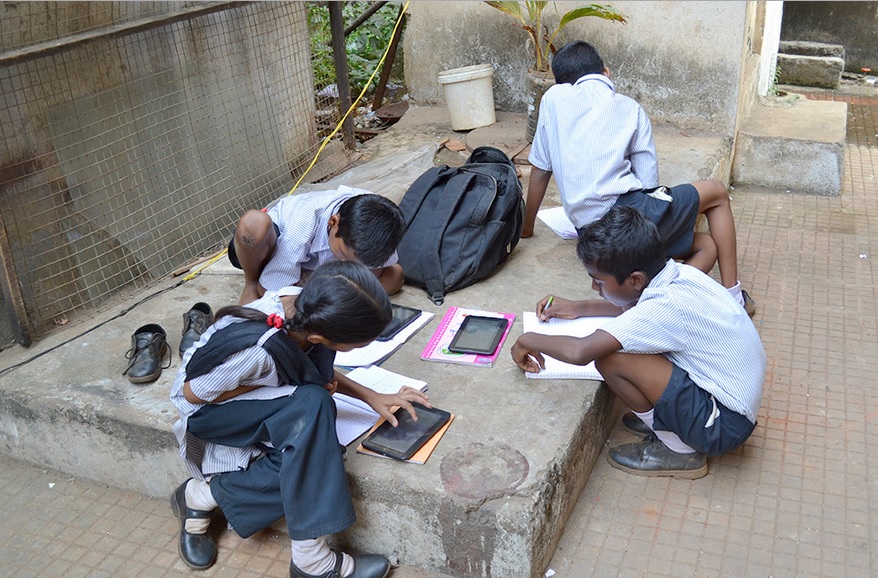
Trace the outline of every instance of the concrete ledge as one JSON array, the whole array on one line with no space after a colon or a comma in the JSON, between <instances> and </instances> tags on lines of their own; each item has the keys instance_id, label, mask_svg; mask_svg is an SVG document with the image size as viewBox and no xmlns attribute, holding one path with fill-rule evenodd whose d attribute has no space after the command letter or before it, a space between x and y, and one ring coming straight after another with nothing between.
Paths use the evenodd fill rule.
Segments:
<instances>
[{"instance_id":1,"label":"concrete ledge","mask_svg":"<svg viewBox=\"0 0 878 578\"><path fill-rule=\"evenodd\" d=\"M844 60L845 56L845 49L843 45L806 41L781 41L777 52L788 55L797 55L823 57L832 57Z\"/></svg>"},{"instance_id":2,"label":"concrete ledge","mask_svg":"<svg viewBox=\"0 0 878 578\"><path fill-rule=\"evenodd\" d=\"M838 88L845 63L842 58L832 57L786 54L777 53L778 82L782 84L828 88Z\"/></svg>"},{"instance_id":3,"label":"concrete ledge","mask_svg":"<svg viewBox=\"0 0 878 578\"><path fill-rule=\"evenodd\" d=\"M842 184L847 113L847 103L809 100L799 95L792 94L783 99L765 99L754 105L740 127L732 170L732 178L735 182L775 189L823 195L838 195Z\"/></svg>"},{"instance_id":4,"label":"concrete ledge","mask_svg":"<svg viewBox=\"0 0 878 578\"><path fill-rule=\"evenodd\" d=\"M510 578L541 577L621 408L600 382L527 380L509 359L509 346L521 332L520 316L548 292L580 298L592 296L585 273L575 257L575 242L560 239L538 220L535 236L522 241L507 262L489 280L450 294L442 307L433 306L421 289L407 287L393 301L434 312L437 317L383 364L387 369L428 381L432 403L458 416L426 465L407 464L360 455L350 446L346 466L358 513L358 522L336 540L353 548L395 555L402 564L459 576ZM184 313L194 302L205 301L215 309L236 302L244 278L223 260L193 280L176 287L176 278L145 291L86 324L69 327L27 349L16 347L0 352L0 369L24 363L0 376L0 450L12 457L162 498L186 477L171 430L177 412L166 398L180 361L176 353ZM448 305L512 312L518 316L494 368L486 368L423 362L418 357ZM710 177L723 164L728 138L694 137L668 128L656 131L663 171L671 180L683 182ZM174 353L173 363L155 383L136 387L122 376L133 330L149 321L164 326ZM443 112L433 109L416 113L377 139L368 153L396 154L441 139ZM124 317L114 312L133 307ZM680 160L676 170L669 159Z\"/></svg>"}]
</instances>

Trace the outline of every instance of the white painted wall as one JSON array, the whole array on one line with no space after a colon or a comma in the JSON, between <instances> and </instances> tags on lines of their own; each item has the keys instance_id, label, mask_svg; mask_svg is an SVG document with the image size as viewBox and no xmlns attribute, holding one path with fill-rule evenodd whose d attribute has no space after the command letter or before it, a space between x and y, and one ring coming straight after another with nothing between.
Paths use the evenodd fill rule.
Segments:
<instances>
[{"instance_id":1,"label":"white painted wall","mask_svg":"<svg viewBox=\"0 0 878 578\"><path fill-rule=\"evenodd\" d=\"M560 44L580 38L595 44L611 71L620 91L638 100L655 123L665 121L681 128L702 129L732 135L735 124L745 36L747 3L738 1L647 2L643 1L610 2L629 18L626 25L590 18L574 22L562 31ZM445 102L436 78L439 71L486 62L494 66L494 98L498 110L525 111L525 72L529 63L525 47L526 32L513 26L513 18L481 2L413 2L405 40L406 80L414 102L437 103ZM562 14L586 2L558 2L549 4L546 14Z\"/></svg>"},{"instance_id":2,"label":"white painted wall","mask_svg":"<svg viewBox=\"0 0 878 578\"><path fill-rule=\"evenodd\" d=\"M772 0L765 2L765 22L762 41L762 51L759 58L757 91L760 96L766 96L771 87L776 68L776 59L779 47L784 1Z\"/></svg>"}]
</instances>

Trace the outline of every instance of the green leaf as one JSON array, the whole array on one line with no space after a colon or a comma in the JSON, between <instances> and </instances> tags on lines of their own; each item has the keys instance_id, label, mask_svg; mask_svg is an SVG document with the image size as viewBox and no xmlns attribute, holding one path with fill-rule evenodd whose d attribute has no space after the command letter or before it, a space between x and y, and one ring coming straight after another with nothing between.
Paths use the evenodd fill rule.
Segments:
<instances>
[{"instance_id":1,"label":"green leaf","mask_svg":"<svg viewBox=\"0 0 878 578\"><path fill-rule=\"evenodd\" d=\"M591 5L580 7L570 11L563 15L559 23L557 30L551 35L553 36L569 22L585 17L597 17L603 19L625 23L626 19L623 14L611 6L607 5L591 4Z\"/></svg>"},{"instance_id":2,"label":"green leaf","mask_svg":"<svg viewBox=\"0 0 878 578\"><path fill-rule=\"evenodd\" d=\"M486 1L485 4L518 18L521 22L526 24L526 21L522 14L519 3L518 1Z\"/></svg>"}]
</instances>

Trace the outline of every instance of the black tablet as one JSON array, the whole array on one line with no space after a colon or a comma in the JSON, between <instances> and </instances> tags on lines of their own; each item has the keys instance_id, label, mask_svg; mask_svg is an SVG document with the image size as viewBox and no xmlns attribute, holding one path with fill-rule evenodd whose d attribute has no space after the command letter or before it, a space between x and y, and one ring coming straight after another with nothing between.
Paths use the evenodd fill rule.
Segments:
<instances>
[{"instance_id":1,"label":"black tablet","mask_svg":"<svg viewBox=\"0 0 878 578\"><path fill-rule=\"evenodd\" d=\"M387 341L391 339L400 331L417 318L422 312L421 310L396 304L392 304L393 317L377 339L379 341Z\"/></svg>"},{"instance_id":2,"label":"black tablet","mask_svg":"<svg viewBox=\"0 0 878 578\"><path fill-rule=\"evenodd\" d=\"M394 414L398 421L398 426L394 428L389 422L385 421L368 436L362 443L365 448L383 455L400 460L407 460L419 449L440 429L450 420L450 413L446 411L427 407L417 403L413 403L419 419L415 422L404 408L398 409Z\"/></svg>"},{"instance_id":3,"label":"black tablet","mask_svg":"<svg viewBox=\"0 0 878 578\"><path fill-rule=\"evenodd\" d=\"M449 351L457 353L466 353L486 355L493 355L508 326L508 320L504 318L487 317L470 315L466 317L448 347Z\"/></svg>"}]
</instances>

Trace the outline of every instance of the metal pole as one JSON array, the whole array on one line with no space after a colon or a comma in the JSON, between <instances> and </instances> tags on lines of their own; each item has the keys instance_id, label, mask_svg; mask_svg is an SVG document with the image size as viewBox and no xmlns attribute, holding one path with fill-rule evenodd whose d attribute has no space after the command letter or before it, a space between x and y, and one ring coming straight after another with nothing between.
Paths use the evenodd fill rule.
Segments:
<instances>
[{"instance_id":1,"label":"metal pole","mask_svg":"<svg viewBox=\"0 0 878 578\"><path fill-rule=\"evenodd\" d=\"M336 83L338 89L340 114L344 115L351 106L351 96L347 65L342 8L342 2L333 1L328 3L332 44L337 79ZM342 136L345 147L351 150L355 150L353 119L349 115L342 124Z\"/></svg>"},{"instance_id":2,"label":"metal pole","mask_svg":"<svg viewBox=\"0 0 878 578\"><path fill-rule=\"evenodd\" d=\"M401 23L395 28L394 33L390 41L390 45L388 51L379 79L372 105L372 111L376 110L381 107L387 82L395 59L395 55L400 37L405 23ZM398 19L402 17L404 10L404 4L399 10Z\"/></svg>"}]
</instances>

